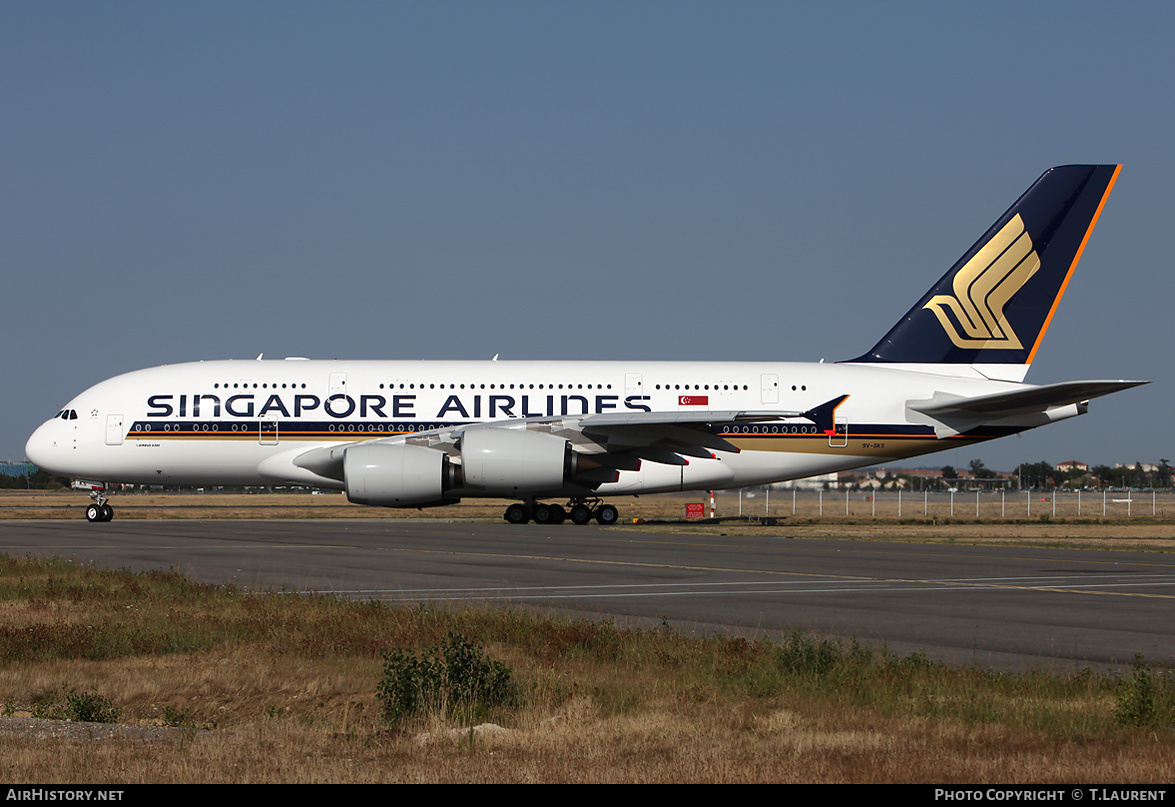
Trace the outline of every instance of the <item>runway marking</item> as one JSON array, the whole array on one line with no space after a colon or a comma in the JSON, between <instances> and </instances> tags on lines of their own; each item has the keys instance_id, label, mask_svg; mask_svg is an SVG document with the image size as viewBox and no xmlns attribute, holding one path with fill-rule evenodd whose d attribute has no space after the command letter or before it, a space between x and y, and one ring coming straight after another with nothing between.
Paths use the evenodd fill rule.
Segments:
<instances>
[{"instance_id":1,"label":"runway marking","mask_svg":"<svg viewBox=\"0 0 1175 807\"><path fill-rule=\"evenodd\" d=\"M893 577L743 569L730 567L582 558L552 555L494 552L476 552L381 545L359 545L351 542L277 543L236 538L223 544L226 539L216 536L200 536L217 542L217 551L222 552L228 548L255 549L349 549L474 558L510 559L638 568L667 569L734 574L770 575L781 577L805 577L815 581L844 580L863 587L855 588L837 587L803 590L768 589L740 592L744 594L787 593L794 594L847 593L877 589L880 584L904 584L911 588L891 588L890 591L939 591L953 589L975 588L1166 599L1175 599L1175 594L1104 590L1086 582L1052 586L1043 584L1023 585L1013 582L1047 578L1008 578L1006 582L994 582L1003 578L967 580L963 579L923 580ZM864 555L937 557L951 558L970 557L992 560L990 556L975 554L960 555L929 551L889 550L801 546L802 551ZM1072 564L1112 563L1124 567L1165 568L1174 564L1108 561L1103 558L1079 559L1047 559L1029 556L1013 558L1027 561ZM680 545L698 546L698 542L633 539L594 538L593 543ZM682 596L719 592L683 590L670 593L646 593L638 596ZM759 548L743 543L707 543L701 545L727 549L739 548L754 549ZM1121 587L1145 585L1165 586L1175 584L1174 578L1170 582L1100 584ZM92 551L102 547L93 543L61 545L57 547ZM136 543L138 549L148 548L166 550L180 548L167 544L154 544L148 547ZM543 540L573 540L575 536L545 535L537 536ZM575 595L583 597L614 597L639 595L615 594ZM431 597L427 599L471 599L464 597ZM123 545L109 544L108 549L123 549ZM508 599L503 595L485 599ZM11 549L28 549L12 545ZM565 594L560 598L569 598L573 595Z\"/></svg>"},{"instance_id":2,"label":"runway marking","mask_svg":"<svg viewBox=\"0 0 1175 807\"><path fill-rule=\"evenodd\" d=\"M730 581L706 583L619 584L428 589L363 589L319 590L312 593L341 596L377 598L392 601L413 601L579 599L718 595L811 594L870 592L940 592L945 590L984 589L1153 597L1175 600L1175 595L1117 591L1094 590L1095 587L1175 586L1175 577L1156 576L1158 580L1140 581L1136 579L1097 583L1088 582L1075 585L1062 576L1064 587L1049 585L1041 581L1056 578L998 578L913 580L896 578L848 578L844 585L825 585L815 588L803 588L807 581ZM1038 581L1028 585L1020 585L1019 581ZM833 576L805 575L814 578Z\"/></svg>"}]
</instances>

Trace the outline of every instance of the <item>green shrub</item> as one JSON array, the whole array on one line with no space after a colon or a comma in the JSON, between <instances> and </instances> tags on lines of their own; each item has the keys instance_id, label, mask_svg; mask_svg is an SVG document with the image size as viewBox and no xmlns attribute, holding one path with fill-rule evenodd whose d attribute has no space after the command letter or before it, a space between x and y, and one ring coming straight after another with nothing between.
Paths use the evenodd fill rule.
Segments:
<instances>
[{"instance_id":1,"label":"green shrub","mask_svg":"<svg viewBox=\"0 0 1175 807\"><path fill-rule=\"evenodd\" d=\"M33 717L45 719L70 720L79 722L108 723L116 723L122 711L105 697L93 692L80 692L71 688L61 695L54 689L35 696L31 713Z\"/></svg>"},{"instance_id":2,"label":"green shrub","mask_svg":"<svg viewBox=\"0 0 1175 807\"><path fill-rule=\"evenodd\" d=\"M1150 726L1158 722L1159 711L1156 684L1143 660L1141 655L1136 655L1133 667L1134 671L1132 681L1126 685L1117 702L1115 710L1115 718L1122 725L1141 727Z\"/></svg>"},{"instance_id":3,"label":"green shrub","mask_svg":"<svg viewBox=\"0 0 1175 807\"><path fill-rule=\"evenodd\" d=\"M385 719L393 725L412 715L432 713L470 717L479 712L498 707L508 708L516 704L516 695L511 671L505 664L487 659L481 646L460 633L450 632L443 641L416 654L400 649L383 652L384 667L383 676L377 687L377 698L381 704Z\"/></svg>"},{"instance_id":4,"label":"green shrub","mask_svg":"<svg viewBox=\"0 0 1175 807\"><path fill-rule=\"evenodd\" d=\"M165 704L162 708L163 725L169 727L190 727L194 726L195 721L192 713L189 709L177 707Z\"/></svg>"}]
</instances>

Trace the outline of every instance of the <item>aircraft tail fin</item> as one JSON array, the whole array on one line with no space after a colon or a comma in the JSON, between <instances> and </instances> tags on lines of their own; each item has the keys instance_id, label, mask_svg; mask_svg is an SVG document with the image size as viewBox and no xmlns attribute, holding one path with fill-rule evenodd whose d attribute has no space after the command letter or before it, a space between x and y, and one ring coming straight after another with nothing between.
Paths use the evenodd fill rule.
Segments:
<instances>
[{"instance_id":1,"label":"aircraft tail fin","mask_svg":"<svg viewBox=\"0 0 1175 807\"><path fill-rule=\"evenodd\" d=\"M871 350L851 362L1005 366L997 375L1022 377L1030 365L1119 172L1120 165L1072 165L1053 168L1045 172Z\"/></svg>"}]
</instances>

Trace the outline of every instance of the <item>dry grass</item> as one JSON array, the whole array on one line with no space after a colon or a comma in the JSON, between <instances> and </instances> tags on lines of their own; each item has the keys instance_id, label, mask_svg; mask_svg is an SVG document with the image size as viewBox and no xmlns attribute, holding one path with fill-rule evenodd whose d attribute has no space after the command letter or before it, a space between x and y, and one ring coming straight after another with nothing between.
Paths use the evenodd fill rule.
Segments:
<instances>
[{"instance_id":1,"label":"dry grass","mask_svg":"<svg viewBox=\"0 0 1175 807\"><path fill-rule=\"evenodd\" d=\"M689 637L500 611L405 609L313 598L253 595L191 584L172 574L105 573L57 562L0 562L0 703L8 714L25 715L38 695L56 689L99 693L118 707L123 725L182 725L183 732L106 738L87 728L44 737L0 716L0 750L9 782L129 783L152 782L740 782L1149 783L1175 779L1175 735L1170 722L1144 728L1120 726L1113 718L1125 682L1094 678L1011 677L897 661L868 679L781 673L770 646L721 637ZM858 511L820 514L810 510L791 516L791 500L774 501L774 524L736 520L686 525L681 518L686 497L644 497L620 502L622 519L645 518L639 529L916 541L1009 542L1168 550L1175 546L1175 523L1165 517L973 519L940 514ZM394 730L382 721L375 695L384 648L425 646L454 628L480 639L491 657L509 664L527 694L521 707L489 717L508 732L473 734L434 715ZM340 495L123 494L115 500L119 518L449 518L501 520L501 505L475 503L424 511L392 511L352 506ZM85 494L1 491L0 517L79 518ZM733 494L719 494L719 513L733 511Z\"/></svg>"},{"instance_id":2,"label":"dry grass","mask_svg":"<svg viewBox=\"0 0 1175 807\"><path fill-rule=\"evenodd\" d=\"M537 728L521 728L504 735L423 743L413 738L362 732L344 733L275 718L195 736L184 742L151 743L122 740L47 743L43 740L1 740L10 782L131 783L148 782L287 783L654 783L677 782L852 783L877 782L1089 784L1153 783L1171 781L1171 746L1138 744L1125 750L1093 749L1066 742L1024 741L997 728L949 727L912 720L864 721L850 729L827 725L835 716L808 718L787 710L751 718L710 708L601 719L575 710Z\"/></svg>"},{"instance_id":3,"label":"dry grass","mask_svg":"<svg viewBox=\"0 0 1175 807\"><path fill-rule=\"evenodd\" d=\"M24 714L46 690L97 692L119 707L122 724L184 726L183 733L103 739L87 728L57 737L8 733L0 716L0 743L7 780L14 783L263 782L777 782L1094 783L1165 782L1175 777L1175 733L1167 710L1161 723L1142 728L1119 725L1113 716L1124 682L1092 676L998 675L934 665L919 658L877 658L795 638L791 647L715 636L687 637L667 630L627 631L612 625L494 610L407 609L289 595L243 595L228 589L191 584L170 573L101 572L64 563L3 560L0 564L0 700L8 713ZM485 716L507 732L476 734L431 714L394 728L383 722L376 694L384 648L429 646L452 629L480 639L489 657L509 665L522 694L521 705Z\"/></svg>"}]
</instances>

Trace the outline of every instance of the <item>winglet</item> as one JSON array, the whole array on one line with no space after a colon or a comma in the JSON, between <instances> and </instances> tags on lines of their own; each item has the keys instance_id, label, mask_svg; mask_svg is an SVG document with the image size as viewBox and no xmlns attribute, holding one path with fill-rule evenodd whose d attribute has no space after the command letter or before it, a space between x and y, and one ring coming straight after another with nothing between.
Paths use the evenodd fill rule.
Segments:
<instances>
[{"instance_id":1,"label":"winglet","mask_svg":"<svg viewBox=\"0 0 1175 807\"><path fill-rule=\"evenodd\" d=\"M804 412L801 416L812 421L819 430L831 435L834 431L834 418L836 409L850 396L846 394L830 400L810 410Z\"/></svg>"}]
</instances>

